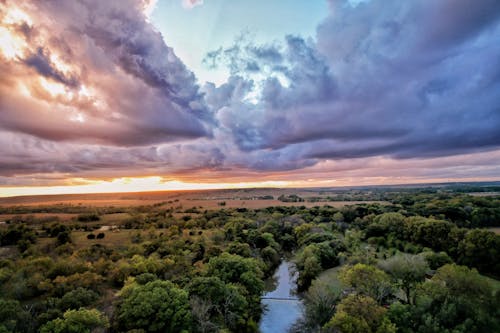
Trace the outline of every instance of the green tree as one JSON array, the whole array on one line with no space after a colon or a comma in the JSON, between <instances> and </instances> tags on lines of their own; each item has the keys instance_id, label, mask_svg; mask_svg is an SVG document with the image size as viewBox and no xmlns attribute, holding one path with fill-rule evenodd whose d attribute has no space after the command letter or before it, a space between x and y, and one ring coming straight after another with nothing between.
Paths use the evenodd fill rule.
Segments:
<instances>
[{"instance_id":1,"label":"green tree","mask_svg":"<svg viewBox=\"0 0 500 333\"><path fill-rule=\"evenodd\" d=\"M313 279L317 277L322 270L321 263L319 258L318 249L315 244L311 244L302 249L298 254L295 261L297 267L299 271L299 276L297 282L299 290L306 290L310 285Z\"/></svg>"},{"instance_id":2,"label":"green tree","mask_svg":"<svg viewBox=\"0 0 500 333\"><path fill-rule=\"evenodd\" d=\"M396 327L386 316L386 309L378 304L375 300L367 296L351 294L342 300L339 304L335 314L325 326L325 330L329 332L356 333L396 333Z\"/></svg>"},{"instance_id":3,"label":"green tree","mask_svg":"<svg viewBox=\"0 0 500 333\"><path fill-rule=\"evenodd\" d=\"M238 255L233 255L225 252L218 256L210 259L208 266L208 276L216 276L226 283L239 283L252 295L260 296L263 290L264 286L262 279L263 275L260 263L256 259L250 258L244 258Z\"/></svg>"},{"instance_id":4,"label":"green tree","mask_svg":"<svg viewBox=\"0 0 500 333\"><path fill-rule=\"evenodd\" d=\"M100 297L97 293L91 290L79 287L79 288L72 290L67 293L59 300L58 304L58 308L62 310L73 309L78 309L89 305L96 301Z\"/></svg>"},{"instance_id":5,"label":"green tree","mask_svg":"<svg viewBox=\"0 0 500 333\"><path fill-rule=\"evenodd\" d=\"M500 256L500 236L488 230L479 230L477 229L468 231L463 240L458 247L459 256L457 262L477 269L482 272L491 274L500 279L500 262L498 259Z\"/></svg>"},{"instance_id":6,"label":"green tree","mask_svg":"<svg viewBox=\"0 0 500 333\"><path fill-rule=\"evenodd\" d=\"M429 267L425 259L421 255L402 254L398 254L388 259L383 261L379 265L383 270L391 275L397 284L404 292L407 303L413 303L413 295L417 284L423 281L429 269Z\"/></svg>"},{"instance_id":7,"label":"green tree","mask_svg":"<svg viewBox=\"0 0 500 333\"><path fill-rule=\"evenodd\" d=\"M221 326L225 326L234 330L245 325L246 320L250 315L248 312L248 302L242 294L241 289L236 285L231 283L227 284L223 282L220 278L212 276L206 277L196 277L188 286L191 300L191 304L196 306L196 313L194 313L198 328L214 326L209 323L217 323Z\"/></svg>"},{"instance_id":8,"label":"green tree","mask_svg":"<svg viewBox=\"0 0 500 333\"><path fill-rule=\"evenodd\" d=\"M109 326L109 322L106 316L97 310L93 309L82 309L76 310L69 310L64 313L63 318L58 318L47 323L40 328L40 333L89 333L96 328L105 328Z\"/></svg>"},{"instance_id":9,"label":"green tree","mask_svg":"<svg viewBox=\"0 0 500 333\"><path fill-rule=\"evenodd\" d=\"M427 252L423 253L424 257L428 264L430 269L435 270L441 267L446 264L452 263L453 261L448 255L446 252L441 252L437 253L432 251Z\"/></svg>"},{"instance_id":10,"label":"green tree","mask_svg":"<svg viewBox=\"0 0 500 333\"><path fill-rule=\"evenodd\" d=\"M336 307L341 297L342 287L338 280L325 276L314 280L304 296L304 305L305 307L304 316L295 327L295 331L299 332L310 331L316 332L331 319L335 312Z\"/></svg>"},{"instance_id":11,"label":"green tree","mask_svg":"<svg viewBox=\"0 0 500 333\"><path fill-rule=\"evenodd\" d=\"M278 266L280 262L280 256L276 250L272 247L271 246L267 246L261 250L261 256L263 260L266 265L267 271L272 273L272 270Z\"/></svg>"},{"instance_id":12,"label":"green tree","mask_svg":"<svg viewBox=\"0 0 500 333\"><path fill-rule=\"evenodd\" d=\"M344 266L339 272L339 278L345 285L353 288L358 292L374 299L381 303L385 298L391 294L392 290L392 286L390 282L390 277L383 271L373 266L359 263L353 266Z\"/></svg>"},{"instance_id":13,"label":"green tree","mask_svg":"<svg viewBox=\"0 0 500 333\"><path fill-rule=\"evenodd\" d=\"M328 268L333 267L338 264L338 252L344 248L342 243L333 240L331 241L322 241L319 243L313 243L303 247L296 257L295 262L299 272L298 285L299 290L304 290L309 287L313 279L317 277L320 272ZM328 236L333 238L333 235L329 234L323 234Z\"/></svg>"},{"instance_id":14,"label":"green tree","mask_svg":"<svg viewBox=\"0 0 500 333\"><path fill-rule=\"evenodd\" d=\"M29 313L23 309L18 301L13 300L9 300L0 298L0 332L19 332L30 331L30 323L33 321Z\"/></svg>"},{"instance_id":15,"label":"green tree","mask_svg":"<svg viewBox=\"0 0 500 333\"><path fill-rule=\"evenodd\" d=\"M404 305L396 303L391 306L389 313L390 318L398 327L401 332L415 332L419 333L436 332L472 333L489 332L500 332L500 311L498 307L498 301L499 293L495 294L488 280L469 268L452 264L448 264L439 268L432 279L422 284L417 293L414 305Z\"/></svg>"},{"instance_id":16,"label":"green tree","mask_svg":"<svg viewBox=\"0 0 500 333\"><path fill-rule=\"evenodd\" d=\"M405 217L399 213L391 212L378 215L374 218L373 223L368 226L367 231L367 237L371 237L384 236L388 233L394 233L402 235L404 231L404 225Z\"/></svg>"},{"instance_id":17,"label":"green tree","mask_svg":"<svg viewBox=\"0 0 500 333\"><path fill-rule=\"evenodd\" d=\"M420 245L434 249L436 251L443 251L447 250L450 244L450 234L451 230L457 228L451 222L440 220L418 217L411 217L406 220L407 224L405 230L405 238Z\"/></svg>"},{"instance_id":18,"label":"green tree","mask_svg":"<svg viewBox=\"0 0 500 333\"><path fill-rule=\"evenodd\" d=\"M141 286L132 281L122 289L121 294L122 299L117 308L117 325L120 330L142 329L148 332L180 332L191 329L191 317L189 301L187 292L177 287L169 281L156 280Z\"/></svg>"}]
</instances>

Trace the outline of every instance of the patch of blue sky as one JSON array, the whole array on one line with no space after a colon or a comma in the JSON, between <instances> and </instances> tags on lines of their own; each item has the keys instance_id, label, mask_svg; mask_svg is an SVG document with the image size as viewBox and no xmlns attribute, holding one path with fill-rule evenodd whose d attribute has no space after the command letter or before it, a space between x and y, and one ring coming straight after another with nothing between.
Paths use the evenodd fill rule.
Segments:
<instances>
[{"instance_id":1,"label":"patch of blue sky","mask_svg":"<svg viewBox=\"0 0 500 333\"><path fill-rule=\"evenodd\" d=\"M250 38L257 44L267 44L282 40L285 35L297 35L307 38L315 38L317 24L328 15L328 1L318 0L307 1L298 0L205 0L203 4L189 9L184 7L181 0L160 0L151 16L151 21L159 31L163 34L166 44L173 48L176 53L190 70L194 72L200 83L210 81L219 84L225 82L229 74L226 68L211 69L201 63L207 52L212 51L222 46L227 47L243 36Z\"/></svg>"}]
</instances>

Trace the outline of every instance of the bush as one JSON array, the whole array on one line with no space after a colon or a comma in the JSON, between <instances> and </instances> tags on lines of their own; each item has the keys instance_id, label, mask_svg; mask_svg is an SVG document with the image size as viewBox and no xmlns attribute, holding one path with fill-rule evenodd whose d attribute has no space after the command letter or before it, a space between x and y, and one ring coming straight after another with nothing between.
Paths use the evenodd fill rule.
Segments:
<instances>
[{"instance_id":1,"label":"bush","mask_svg":"<svg viewBox=\"0 0 500 333\"><path fill-rule=\"evenodd\" d=\"M63 318L58 318L45 324L41 327L40 332L44 333L63 332L79 332L83 333L90 332L97 328L104 328L110 326L107 317L96 309L87 310L83 308L79 310L69 310L65 312Z\"/></svg>"},{"instance_id":2,"label":"bush","mask_svg":"<svg viewBox=\"0 0 500 333\"><path fill-rule=\"evenodd\" d=\"M57 243L56 241L57 246L63 245L72 242L70 234L70 232L66 231L61 231L57 236Z\"/></svg>"},{"instance_id":3,"label":"bush","mask_svg":"<svg viewBox=\"0 0 500 333\"><path fill-rule=\"evenodd\" d=\"M99 297L99 296L96 292L82 287L79 287L75 289L68 292L60 299L58 303L58 307L60 310L77 309L83 307L88 306L95 302Z\"/></svg>"},{"instance_id":4,"label":"bush","mask_svg":"<svg viewBox=\"0 0 500 333\"><path fill-rule=\"evenodd\" d=\"M95 213L92 213L88 214L82 214L78 215L77 220L80 222L91 222L98 221L100 220L100 216Z\"/></svg>"}]
</instances>

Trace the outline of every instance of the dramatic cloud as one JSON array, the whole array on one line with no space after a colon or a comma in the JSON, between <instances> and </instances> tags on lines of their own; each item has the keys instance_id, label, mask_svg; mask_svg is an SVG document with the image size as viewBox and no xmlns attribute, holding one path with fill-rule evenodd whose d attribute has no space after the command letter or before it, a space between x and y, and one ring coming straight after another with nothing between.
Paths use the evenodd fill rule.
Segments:
<instances>
[{"instance_id":1,"label":"dramatic cloud","mask_svg":"<svg viewBox=\"0 0 500 333\"><path fill-rule=\"evenodd\" d=\"M210 125L212 118L197 87L194 76L165 44L162 37L147 21L142 11L149 3L130 0L117 2L87 1L72 2L54 1L23 2L21 6L12 0L1 5L2 39L12 44L3 47L0 87L0 126L6 130L28 134L41 138L55 141L66 140L81 142L120 145L142 145L210 135Z\"/></svg>"},{"instance_id":2,"label":"dramatic cloud","mask_svg":"<svg viewBox=\"0 0 500 333\"><path fill-rule=\"evenodd\" d=\"M199 87L195 77L168 45L168 35L162 36L148 20L156 1L136 0L111 1L83 0L14 1L6 0L0 3L0 185L28 183L34 178L45 184L57 179L76 177L160 176L213 182L219 179L238 181L247 179L312 181L311 186L332 178L348 181L401 180L499 178L500 172L500 2L496 0L426 0L418 1L378 0L364 1L354 5L349 0L329 0L329 15L318 24L316 37L285 36L282 40L260 45L247 36L228 48L216 45L203 61L208 68L226 67L231 75L222 85L207 83ZM193 8L204 1L182 1L185 8Z\"/></svg>"},{"instance_id":3,"label":"dramatic cloud","mask_svg":"<svg viewBox=\"0 0 500 333\"><path fill-rule=\"evenodd\" d=\"M496 1L380 1L372 0L352 7L348 1L331 1L331 15L318 26L317 43L289 36L282 46L256 46L249 43L215 51L207 55L206 64L227 64L234 76L216 95L227 93L229 85L242 86L237 77L244 77L251 82L253 88L247 96L259 96L250 101L227 99L230 104L220 108L218 113L226 127L234 133L234 140L242 150L265 149L276 149L293 144L300 144L306 157L322 159L340 159L383 155L401 158L450 155L483 150L499 149L500 140L500 45L497 41L500 37L500 3Z\"/></svg>"}]
</instances>

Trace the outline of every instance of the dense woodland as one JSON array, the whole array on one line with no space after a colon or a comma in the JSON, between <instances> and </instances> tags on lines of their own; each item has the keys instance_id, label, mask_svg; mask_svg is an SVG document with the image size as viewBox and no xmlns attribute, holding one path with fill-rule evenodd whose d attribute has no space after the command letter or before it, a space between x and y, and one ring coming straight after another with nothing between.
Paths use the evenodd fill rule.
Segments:
<instances>
[{"instance_id":1,"label":"dense woodland","mask_svg":"<svg viewBox=\"0 0 500 333\"><path fill-rule=\"evenodd\" d=\"M500 196L471 196L464 189L446 190L432 189L349 191L325 195L346 200L383 200L387 202L347 205L338 209L319 202L317 207L272 207L251 210L246 208L205 210L195 207L166 208L161 204L138 207L94 207L62 205L0 207L0 214L12 214L0 226L0 332L256 332L263 309L260 302L265 279L272 275L284 255L291 257L299 274L298 287L305 304L304 317L292 327L294 332L422 332L500 332L500 236L487 228L500 227ZM60 213L76 214L70 221L62 221ZM282 199L302 202L299 196L289 196ZM114 216L111 228L102 228ZM308 200L321 201L323 197Z\"/></svg>"}]
</instances>

